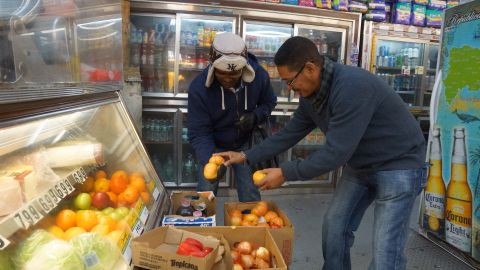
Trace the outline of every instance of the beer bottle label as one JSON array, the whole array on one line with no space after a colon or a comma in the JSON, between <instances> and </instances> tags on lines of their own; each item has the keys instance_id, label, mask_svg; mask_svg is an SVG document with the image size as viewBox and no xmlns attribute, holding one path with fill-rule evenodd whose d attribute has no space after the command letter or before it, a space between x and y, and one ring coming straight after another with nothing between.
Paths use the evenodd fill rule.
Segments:
<instances>
[{"instance_id":1,"label":"beer bottle label","mask_svg":"<svg viewBox=\"0 0 480 270\"><path fill-rule=\"evenodd\" d=\"M442 219L444 218L444 208L445 202L444 195L432 192L425 192L425 211L427 215Z\"/></svg>"},{"instance_id":2,"label":"beer bottle label","mask_svg":"<svg viewBox=\"0 0 480 270\"><path fill-rule=\"evenodd\" d=\"M445 226L446 228L446 241L456 247L462 251L466 252L470 252L471 250L471 202L464 201L451 198L447 198L446 222Z\"/></svg>"}]
</instances>

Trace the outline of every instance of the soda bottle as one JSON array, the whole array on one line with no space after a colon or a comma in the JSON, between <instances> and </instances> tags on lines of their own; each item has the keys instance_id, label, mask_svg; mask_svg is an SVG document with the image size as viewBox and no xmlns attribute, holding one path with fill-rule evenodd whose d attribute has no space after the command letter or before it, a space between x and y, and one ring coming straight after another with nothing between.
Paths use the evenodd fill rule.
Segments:
<instances>
[{"instance_id":1,"label":"soda bottle","mask_svg":"<svg viewBox=\"0 0 480 270\"><path fill-rule=\"evenodd\" d=\"M446 219L445 229L446 233L446 241L462 251L469 253L471 249L472 205L472 195L467 180L467 168L466 161L467 161L465 145L465 132L463 127L454 129L454 142L451 172L451 178L447 188L446 211L445 213Z\"/></svg>"},{"instance_id":2,"label":"soda bottle","mask_svg":"<svg viewBox=\"0 0 480 270\"><path fill-rule=\"evenodd\" d=\"M434 127L432 133L433 138L430 145L430 156L429 160L430 166L428 174L428 178L424 194L424 199L423 228L443 238L445 222L445 217L444 213L445 209L445 193L446 195L445 185L442 176L442 161L440 139L440 130L438 127Z\"/></svg>"}]
</instances>

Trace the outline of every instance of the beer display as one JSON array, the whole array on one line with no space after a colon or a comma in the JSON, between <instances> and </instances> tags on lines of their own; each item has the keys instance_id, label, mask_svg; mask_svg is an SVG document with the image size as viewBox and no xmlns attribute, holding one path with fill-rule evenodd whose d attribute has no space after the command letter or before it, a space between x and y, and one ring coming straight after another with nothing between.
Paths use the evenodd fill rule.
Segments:
<instances>
[{"instance_id":1,"label":"beer display","mask_svg":"<svg viewBox=\"0 0 480 270\"><path fill-rule=\"evenodd\" d=\"M472 195L467 180L467 161L465 145L465 132L464 128L454 128L454 143L452 160L451 175L450 183L448 185L447 192L445 216L446 216L445 233L447 242L464 252L471 252L471 238L472 216Z\"/></svg>"},{"instance_id":2,"label":"beer display","mask_svg":"<svg viewBox=\"0 0 480 270\"><path fill-rule=\"evenodd\" d=\"M440 139L440 128L435 127L432 133L433 137L430 148L430 161L429 159L430 166L428 176L427 184L425 188L424 201L423 228L443 238L443 236L445 225L445 192L446 194L445 186L442 175L442 161Z\"/></svg>"}]
</instances>

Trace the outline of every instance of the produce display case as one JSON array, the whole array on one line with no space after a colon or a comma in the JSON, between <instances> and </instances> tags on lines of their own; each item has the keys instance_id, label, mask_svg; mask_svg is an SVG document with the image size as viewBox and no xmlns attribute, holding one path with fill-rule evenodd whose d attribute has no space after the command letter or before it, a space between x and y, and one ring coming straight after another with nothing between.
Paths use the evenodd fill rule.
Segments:
<instances>
[{"instance_id":1,"label":"produce display case","mask_svg":"<svg viewBox=\"0 0 480 270\"><path fill-rule=\"evenodd\" d=\"M169 92L156 88L146 91L144 87L142 104L144 115L149 115L153 111L160 111L166 108L183 110L187 107L188 89L190 83L208 64L209 47L217 31L231 31L244 39L250 53L255 55L259 63L268 72L273 90L278 98L278 104L273 112L270 120L283 125L298 105L298 99L279 77L273 61L275 53L284 41L293 35L301 35L311 39L317 45L320 53L344 64L350 64L351 48L359 44L361 15L357 13L350 13L250 1L224 1L220 4L205 0L191 1L146 1L136 0L131 3L132 12L130 33L135 32L138 36L138 30L158 33L157 29L166 29L168 23L170 31L175 33L170 35L169 64L168 73L164 71L162 76L168 76ZM174 165L178 179L167 185L182 186L196 186L196 181L190 181L184 172L190 168L190 160L195 160L191 146L185 142L177 144L173 157L178 163ZM318 146L310 137L318 137L317 132L310 136L308 144L302 143L280 155L281 162L297 158L304 158ZM335 173L329 173L317 179L293 184L291 186L314 186L318 184L334 185ZM183 137L187 126L182 126L180 131L181 116L178 117L176 131L178 137ZM229 187L235 184L231 174L227 173L227 179L219 185ZM152 155L156 151L154 146L146 145ZM140 71L144 85L149 85L145 82L141 64ZM159 27L159 18L163 18L165 26ZM130 53L137 55L136 51Z\"/></svg>"},{"instance_id":2,"label":"produce display case","mask_svg":"<svg viewBox=\"0 0 480 270\"><path fill-rule=\"evenodd\" d=\"M160 217L170 208L167 193L150 160L121 97L122 83L122 27L121 6L118 1L12 1L11 9L0 12L0 46L3 50L0 56L0 193L0 269L129 269L131 262L131 239L156 226Z\"/></svg>"}]
</instances>

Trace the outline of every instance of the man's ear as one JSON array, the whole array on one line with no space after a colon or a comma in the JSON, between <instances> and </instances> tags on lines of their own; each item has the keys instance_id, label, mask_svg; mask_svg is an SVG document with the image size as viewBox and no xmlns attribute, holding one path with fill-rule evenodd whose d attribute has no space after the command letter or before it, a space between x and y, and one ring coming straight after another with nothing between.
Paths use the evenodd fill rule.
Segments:
<instances>
[{"instance_id":1,"label":"man's ear","mask_svg":"<svg viewBox=\"0 0 480 270\"><path fill-rule=\"evenodd\" d=\"M318 77L320 69L315 63L311 62L307 62L305 65L305 72L307 72L309 76Z\"/></svg>"}]
</instances>

